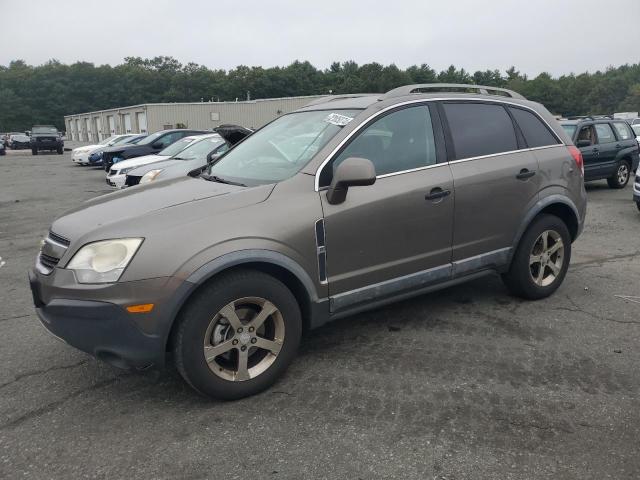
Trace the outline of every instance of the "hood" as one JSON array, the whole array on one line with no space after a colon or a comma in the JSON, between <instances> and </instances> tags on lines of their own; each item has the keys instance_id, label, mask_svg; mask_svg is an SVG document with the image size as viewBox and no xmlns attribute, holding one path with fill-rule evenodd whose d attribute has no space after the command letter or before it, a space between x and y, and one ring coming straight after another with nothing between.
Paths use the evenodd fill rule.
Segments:
<instances>
[{"instance_id":1,"label":"hood","mask_svg":"<svg viewBox=\"0 0 640 480\"><path fill-rule=\"evenodd\" d=\"M127 168L133 168L161 161L170 157L166 156L154 155L153 154L133 158L128 160L124 160L114 164L113 168L120 170Z\"/></svg>"},{"instance_id":2,"label":"hood","mask_svg":"<svg viewBox=\"0 0 640 480\"><path fill-rule=\"evenodd\" d=\"M157 169L162 169L164 170L173 167L183 167L187 172L206 165L206 160L201 159L181 160L175 160L171 158L167 158L167 159L141 166L129 172L128 175L137 176L142 176L149 171Z\"/></svg>"},{"instance_id":3,"label":"hood","mask_svg":"<svg viewBox=\"0 0 640 480\"><path fill-rule=\"evenodd\" d=\"M81 152L90 151L94 149L102 147L102 145L88 145L86 146L78 147L72 150L72 152L78 153Z\"/></svg>"},{"instance_id":4,"label":"hood","mask_svg":"<svg viewBox=\"0 0 640 480\"><path fill-rule=\"evenodd\" d=\"M112 230L105 228L119 223L130 227L143 224L133 219L149 220L149 214L163 212L169 213L172 208L182 208L179 217L183 219L187 216L201 217L203 213L210 214L240 208L266 200L273 189L274 185L265 185L249 188L219 183L188 177L181 177L176 179L118 191L92 199L67 212L52 224L51 231L68 239L72 242L99 229L104 229L107 236L115 234ZM165 219L156 219L152 220L159 223Z\"/></svg>"},{"instance_id":5,"label":"hood","mask_svg":"<svg viewBox=\"0 0 640 480\"><path fill-rule=\"evenodd\" d=\"M147 145L137 145L116 145L111 147L105 148L104 153L118 153L122 152L126 156L134 156L144 154L153 150Z\"/></svg>"}]
</instances>

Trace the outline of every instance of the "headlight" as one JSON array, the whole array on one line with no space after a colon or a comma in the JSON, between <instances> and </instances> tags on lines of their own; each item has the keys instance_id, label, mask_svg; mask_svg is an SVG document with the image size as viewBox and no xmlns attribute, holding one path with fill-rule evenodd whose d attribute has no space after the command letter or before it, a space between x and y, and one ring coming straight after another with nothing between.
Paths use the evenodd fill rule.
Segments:
<instances>
[{"instance_id":1,"label":"headlight","mask_svg":"<svg viewBox=\"0 0 640 480\"><path fill-rule=\"evenodd\" d=\"M118 174L121 175L125 174L130 171L136 167L132 167L128 168L125 168L118 171Z\"/></svg>"},{"instance_id":2,"label":"headlight","mask_svg":"<svg viewBox=\"0 0 640 480\"><path fill-rule=\"evenodd\" d=\"M140 184L153 182L156 178L163 170L164 169L156 169L148 172L143 175L140 181Z\"/></svg>"},{"instance_id":3,"label":"headlight","mask_svg":"<svg viewBox=\"0 0 640 480\"><path fill-rule=\"evenodd\" d=\"M110 283L118 281L122 273L129 263L142 242L143 238L126 238L94 242L83 246L73 257L66 268L74 272L79 283Z\"/></svg>"}]
</instances>

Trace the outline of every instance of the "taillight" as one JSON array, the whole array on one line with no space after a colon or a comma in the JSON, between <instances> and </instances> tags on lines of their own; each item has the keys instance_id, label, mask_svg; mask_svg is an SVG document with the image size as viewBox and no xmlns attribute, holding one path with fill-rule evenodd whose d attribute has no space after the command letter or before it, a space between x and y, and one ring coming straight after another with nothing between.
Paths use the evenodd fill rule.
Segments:
<instances>
[{"instance_id":1,"label":"taillight","mask_svg":"<svg viewBox=\"0 0 640 480\"><path fill-rule=\"evenodd\" d=\"M568 148L577 166L580 170L581 171L581 175L584 176L584 164L583 157L580 151L576 146L570 145Z\"/></svg>"}]
</instances>

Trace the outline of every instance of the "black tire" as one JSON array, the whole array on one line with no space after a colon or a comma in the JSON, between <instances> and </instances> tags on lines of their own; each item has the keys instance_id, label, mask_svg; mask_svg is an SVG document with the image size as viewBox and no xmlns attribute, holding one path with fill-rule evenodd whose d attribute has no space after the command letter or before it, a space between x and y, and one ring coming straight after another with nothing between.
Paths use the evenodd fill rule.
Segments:
<instances>
[{"instance_id":1,"label":"black tire","mask_svg":"<svg viewBox=\"0 0 640 480\"><path fill-rule=\"evenodd\" d=\"M65 152L64 151L62 147L60 147L56 149L57 153L57 154L61 155Z\"/></svg>"},{"instance_id":2,"label":"black tire","mask_svg":"<svg viewBox=\"0 0 640 480\"><path fill-rule=\"evenodd\" d=\"M553 215L542 214L535 218L522 237L512 260L509 271L501 276L503 281L512 294L526 299L535 300L544 298L554 293L564 280L571 259L571 237L567 227L563 220ZM530 256L538 239L546 231L552 231L557 233L561 239L564 247L562 264L557 274L550 284L543 286L539 285L534 281L532 269L530 262Z\"/></svg>"},{"instance_id":3,"label":"black tire","mask_svg":"<svg viewBox=\"0 0 640 480\"><path fill-rule=\"evenodd\" d=\"M640 211L640 202L636 202L636 205L639 211Z\"/></svg>"},{"instance_id":4,"label":"black tire","mask_svg":"<svg viewBox=\"0 0 640 480\"><path fill-rule=\"evenodd\" d=\"M620 189L625 188L631 176L631 167L630 163L626 160L619 161L619 163L614 174L606 180L610 188L616 189Z\"/></svg>"},{"instance_id":5,"label":"black tire","mask_svg":"<svg viewBox=\"0 0 640 480\"><path fill-rule=\"evenodd\" d=\"M284 372L295 357L300 341L302 330L302 323L299 305L291 292L282 282L262 272L250 270L239 270L225 274L206 285L190 300L177 319L178 324L174 338L173 352L177 369L187 383L200 393L206 396L223 400L232 400L254 395L270 387ZM252 378L242 381L227 380L212 372L204 357L203 346L207 329L215 315L226 305L235 300L247 297L260 297L269 301L281 312L284 323L284 339L280 350L272 364L263 372Z\"/></svg>"},{"instance_id":6,"label":"black tire","mask_svg":"<svg viewBox=\"0 0 640 480\"><path fill-rule=\"evenodd\" d=\"M38 150L36 148L32 148L32 155L38 155Z\"/></svg>"}]
</instances>

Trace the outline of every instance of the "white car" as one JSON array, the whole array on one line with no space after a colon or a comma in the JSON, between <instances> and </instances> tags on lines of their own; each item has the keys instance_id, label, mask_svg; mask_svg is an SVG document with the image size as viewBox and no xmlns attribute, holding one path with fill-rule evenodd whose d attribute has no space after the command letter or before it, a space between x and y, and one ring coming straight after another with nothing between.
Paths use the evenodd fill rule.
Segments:
<instances>
[{"instance_id":1,"label":"white car","mask_svg":"<svg viewBox=\"0 0 640 480\"><path fill-rule=\"evenodd\" d=\"M108 173L106 179L106 183L112 187L121 188L125 186L126 176L128 172L136 168L153 163L168 159L186 148L193 142L216 134L208 134L193 136L187 136L175 142L156 154L141 156L118 162L113 164Z\"/></svg>"},{"instance_id":2,"label":"white car","mask_svg":"<svg viewBox=\"0 0 640 480\"><path fill-rule=\"evenodd\" d=\"M89 165L89 156L95 151L99 149L111 146L135 135L133 134L123 134L121 135L114 135L109 137L94 145L89 145L76 148L72 150L71 158L73 162L82 165Z\"/></svg>"}]
</instances>

